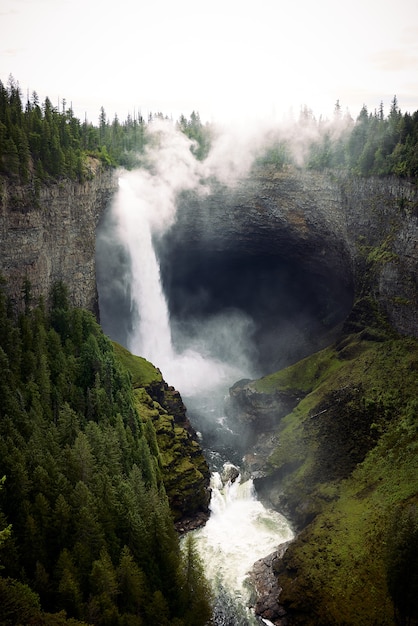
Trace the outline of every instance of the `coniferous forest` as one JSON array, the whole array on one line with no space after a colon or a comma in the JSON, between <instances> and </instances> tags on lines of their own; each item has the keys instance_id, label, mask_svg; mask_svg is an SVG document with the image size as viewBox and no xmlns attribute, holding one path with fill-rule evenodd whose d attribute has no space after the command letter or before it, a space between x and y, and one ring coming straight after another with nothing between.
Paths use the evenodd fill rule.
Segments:
<instances>
[{"instance_id":1,"label":"coniferous forest","mask_svg":"<svg viewBox=\"0 0 418 626\"><path fill-rule=\"evenodd\" d=\"M123 626L204 626L211 617L211 594L192 540L186 538L183 550L175 530L161 456L152 420L144 420L138 410L131 376L92 314L70 306L65 285L58 283L44 301L32 302L30 283L23 285L24 311L16 313L6 296L6 284L0 284L0 626L33 625L89 624ZM81 182L90 178L89 158L99 159L105 167L137 167L149 141L148 125L163 114L109 120L103 107L95 124L77 119L64 99L58 109L47 97L42 104L35 92L25 100L17 81L11 76L6 86L0 80L0 175L17 184L32 186L33 190L65 178ZM304 150L303 166L317 170L339 168L359 176L397 176L415 181L418 176L418 113L402 113L395 96L387 116L381 106L371 114L364 106L355 121L336 104L333 121L316 120L307 108L300 112L299 128L316 128ZM191 141L196 158L205 159L216 131L193 111L189 119L183 116L175 124ZM258 157L258 163L282 167L300 165L285 135L276 134Z\"/></svg>"},{"instance_id":2,"label":"coniferous forest","mask_svg":"<svg viewBox=\"0 0 418 626\"><path fill-rule=\"evenodd\" d=\"M161 113L150 114L147 121L140 115L120 121L116 114L113 120L109 120L102 106L96 126L86 120L82 122L74 116L72 108L63 99L60 111L47 97L42 104L35 91L25 103L18 82L10 75L7 86L0 81L0 173L26 183L30 180L40 183L67 177L81 181L90 175L87 162L89 156L99 158L104 165L130 168L140 165L142 153L149 140L147 126L154 118L169 119ZM395 95L386 116L382 103L372 112L363 107L355 120L336 102L333 120L316 119L306 106L301 111L297 126L302 137L305 128L310 129L304 148L303 166L318 170L340 168L362 176L374 175L379 176L392 175L413 179L418 177L418 112L402 113ZM198 113L192 112L189 119L182 115L176 123L177 128L193 141L192 149L197 159L203 159L208 153L215 130L208 123L203 124ZM290 139L279 132L269 142L265 152L259 155L259 161L280 166L295 164L295 158Z\"/></svg>"},{"instance_id":3,"label":"coniferous forest","mask_svg":"<svg viewBox=\"0 0 418 626\"><path fill-rule=\"evenodd\" d=\"M0 80L0 174L6 175L25 184L32 180L43 183L65 177L83 182L89 175L87 160L89 156L97 158L106 166L119 166L131 168L140 163L139 159L148 140L147 133L147 122L140 116L120 122L116 116L110 123L102 106L98 120L98 126L86 121L82 122L74 116L72 110L63 99L61 111L54 107L48 97L41 104L35 91L24 105L19 85L11 76L6 87ZM183 115L177 124L179 129L196 142L195 156L202 158L207 154L210 134L209 128L201 123L199 115L193 111L188 121ZM162 112L149 116L148 123L155 118L164 119Z\"/></svg>"},{"instance_id":4,"label":"coniferous forest","mask_svg":"<svg viewBox=\"0 0 418 626\"><path fill-rule=\"evenodd\" d=\"M116 358L112 343L104 334L91 313L69 307L65 285L57 284L53 291L47 312L44 302L34 306L30 301L30 285L25 286L26 311L17 318L10 309L2 287L0 298L0 467L2 479L0 495L0 623L4 625L31 624L120 624L132 626L155 623L180 626L205 624L210 614L210 596L199 559L191 542L181 551L164 485L155 433L150 422L145 424L136 410L130 375Z\"/></svg>"}]
</instances>

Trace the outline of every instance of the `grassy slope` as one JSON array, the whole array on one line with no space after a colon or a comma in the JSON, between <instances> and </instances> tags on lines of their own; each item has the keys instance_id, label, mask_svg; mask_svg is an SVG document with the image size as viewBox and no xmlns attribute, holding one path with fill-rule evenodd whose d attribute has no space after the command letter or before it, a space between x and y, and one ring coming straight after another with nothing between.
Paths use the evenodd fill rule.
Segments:
<instances>
[{"instance_id":1,"label":"grassy slope","mask_svg":"<svg viewBox=\"0 0 418 626\"><path fill-rule=\"evenodd\" d=\"M347 337L339 346L328 348L282 371L255 382L256 390L270 393L277 389L291 389L306 394L294 411L283 419L280 428L280 444L267 461L271 476L284 476L276 486L280 501L292 510L297 521L304 529L286 553L279 580L283 588L280 600L294 612L294 624L393 624L393 608L386 587L385 551L389 529L396 511L408 503L418 501L418 341L410 338L391 338L379 342L364 340L364 333Z\"/></svg>"},{"instance_id":2,"label":"grassy slope","mask_svg":"<svg viewBox=\"0 0 418 626\"><path fill-rule=\"evenodd\" d=\"M164 382L160 371L144 358L132 354L125 348L114 342L114 348L118 357L131 374L134 389L136 406L145 425L150 421L155 428L146 430L150 438L155 429L158 448L159 463L162 471L165 488L168 496L175 521L179 521L184 515L191 516L201 511L205 511L209 498L209 494L207 489L209 480L209 470L201 448L198 443L182 425L176 422L176 416L171 414L154 397L153 390L157 390L159 398L167 396L172 392L164 387Z\"/></svg>"}]
</instances>

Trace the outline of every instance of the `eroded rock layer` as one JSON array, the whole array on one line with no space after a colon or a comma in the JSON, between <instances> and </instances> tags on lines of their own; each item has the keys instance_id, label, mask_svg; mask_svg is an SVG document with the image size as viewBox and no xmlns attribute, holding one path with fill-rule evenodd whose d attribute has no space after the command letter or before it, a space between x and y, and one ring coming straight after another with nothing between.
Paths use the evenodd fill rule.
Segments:
<instances>
[{"instance_id":1,"label":"eroded rock layer","mask_svg":"<svg viewBox=\"0 0 418 626\"><path fill-rule=\"evenodd\" d=\"M323 174L294 170L280 172L263 167L233 188L214 186L210 195L186 194L179 199L177 220L173 227L157 242L165 291L174 320L198 319L234 306L251 316L255 323L254 340L258 347L261 370L272 371L327 344L331 338L329 332L350 312L355 293L367 292L376 298L398 332L417 335L418 323L414 308L418 298L417 280L418 252L417 195L415 186L395 179L361 179L340 174Z\"/></svg>"},{"instance_id":2,"label":"eroded rock layer","mask_svg":"<svg viewBox=\"0 0 418 626\"><path fill-rule=\"evenodd\" d=\"M68 287L70 300L73 305L98 313L95 262L95 243L97 223L116 187L113 173L94 164L94 172L91 179L81 184L67 180L41 187L36 191L28 186L24 187L18 186L5 179L0 180L0 235L1 239L0 262L0 273L7 279L10 296L19 309L23 304L22 285L26 279L30 281L32 298L37 302L40 296L47 298L53 284L60 280Z\"/></svg>"}]
</instances>

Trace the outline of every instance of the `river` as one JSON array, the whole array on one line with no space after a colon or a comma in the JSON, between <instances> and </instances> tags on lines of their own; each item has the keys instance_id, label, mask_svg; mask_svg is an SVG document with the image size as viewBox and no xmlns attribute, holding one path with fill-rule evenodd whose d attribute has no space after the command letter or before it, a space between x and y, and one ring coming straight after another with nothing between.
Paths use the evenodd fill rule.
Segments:
<instances>
[{"instance_id":1,"label":"river","mask_svg":"<svg viewBox=\"0 0 418 626\"><path fill-rule=\"evenodd\" d=\"M265 508L257 497L251 476L242 476L237 441L241 434L232 430L225 415L224 407L229 388L239 379L252 376L251 363L237 352L237 348L246 342L248 323L239 312L231 311L199 324L198 330L182 328L181 333L173 334L169 311L160 279L159 264L153 246L153 235L155 228L157 198L159 211L165 192L160 186L160 179L143 170L123 175L111 209L117 231L113 234L125 247L130 259L132 331L127 346L132 352L148 359L161 370L165 380L179 390L187 407L191 424L201 433L202 443L212 474L211 514L206 526L194 532L198 549L204 564L207 577L212 583L217 597L213 622L219 626L244 626L255 623L255 618L246 609L251 594L246 583L247 573L255 561L273 552L282 543L292 538L292 531L286 519L278 512Z\"/></svg>"}]
</instances>

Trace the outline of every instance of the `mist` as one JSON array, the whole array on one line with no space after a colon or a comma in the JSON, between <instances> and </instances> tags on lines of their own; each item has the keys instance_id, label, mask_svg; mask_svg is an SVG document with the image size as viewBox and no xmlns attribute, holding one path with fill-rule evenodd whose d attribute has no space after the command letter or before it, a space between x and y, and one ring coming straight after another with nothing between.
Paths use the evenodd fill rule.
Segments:
<instances>
[{"instance_id":1,"label":"mist","mask_svg":"<svg viewBox=\"0 0 418 626\"><path fill-rule=\"evenodd\" d=\"M148 359L161 370L166 381L176 387L186 397L194 396L203 390L228 387L240 378L254 376L256 372L253 366L255 348L252 343L253 320L238 308L231 307L202 317L187 316L187 320L176 319L173 323L161 281L159 261L155 251L155 244L170 228L176 220L177 200L180 194L189 191L205 197L209 192L209 180L221 179L223 183L232 185L249 171L253 159L250 155L243 161L235 142L235 151L231 151L231 144L222 137L214 145L214 150L205 162L197 161L191 150L192 142L169 122L157 119L150 125L151 141L142 160L143 167L132 172L123 171L119 173L119 187L111 206L99 226L97 240L98 281L101 322L105 332L132 352ZM206 298L198 289L191 298L197 301Z\"/></svg>"},{"instance_id":2,"label":"mist","mask_svg":"<svg viewBox=\"0 0 418 626\"><path fill-rule=\"evenodd\" d=\"M118 190L97 230L97 273L101 324L107 334L135 354L145 357L160 369L166 382L178 389L193 415L193 423L210 441L221 440L228 449L229 458L236 445L236 436L225 428L225 399L231 386L240 379L252 379L278 369L306 355L298 349L323 331L318 322L318 311L326 298L303 268L296 267L283 256L256 252L245 256L232 240L225 253L217 249L217 226L213 217L222 206L213 211L213 203L221 202L215 191L220 188L243 193L241 187L255 162L278 140L286 141L295 161L302 164L311 142L318 139L323 131L337 135L345 130L349 121L340 117L320 125L306 111L298 122L288 121L272 128L266 124L247 128L236 126L228 130L217 127L213 132L210 152L202 162L193 155L193 143L168 120L155 119L148 126L150 140L141 159L142 167L133 171L120 171ZM192 215L199 203L204 207L197 222L185 227L197 229L196 233L188 232L186 246L182 227L176 230L180 213Z\"/></svg>"}]
</instances>

